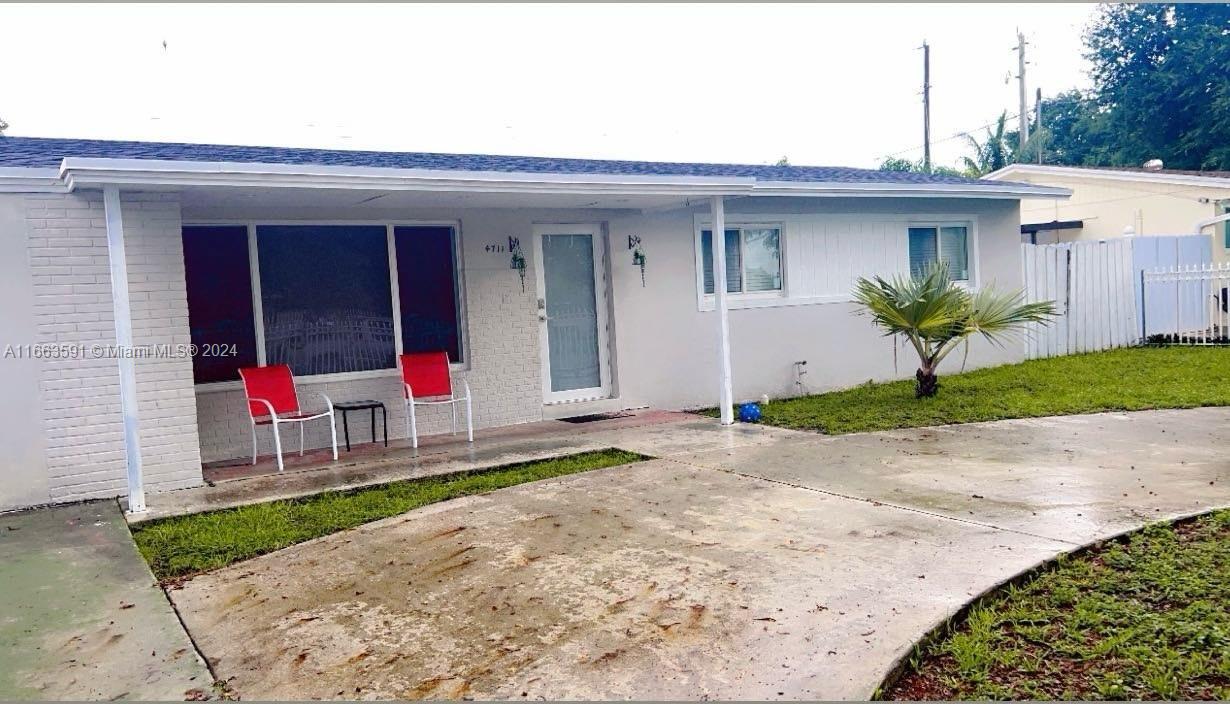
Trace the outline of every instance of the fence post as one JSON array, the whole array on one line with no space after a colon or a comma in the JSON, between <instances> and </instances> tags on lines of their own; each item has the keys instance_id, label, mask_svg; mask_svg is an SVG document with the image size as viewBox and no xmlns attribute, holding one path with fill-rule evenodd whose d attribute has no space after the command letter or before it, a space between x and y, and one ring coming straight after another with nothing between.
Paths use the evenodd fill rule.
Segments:
<instances>
[{"instance_id":1,"label":"fence post","mask_svg":"<svg viewBox=\"0 0 1230 704\"><path fill-rule=\"evenodd\" d=\"M1146 269L1142 268L1140 273L1141 285L1141 340L1142 344L1147 342L1147 307L1146 303L1147 297L1146 292L1147 284Z\"/></svg>"}]
</instances>

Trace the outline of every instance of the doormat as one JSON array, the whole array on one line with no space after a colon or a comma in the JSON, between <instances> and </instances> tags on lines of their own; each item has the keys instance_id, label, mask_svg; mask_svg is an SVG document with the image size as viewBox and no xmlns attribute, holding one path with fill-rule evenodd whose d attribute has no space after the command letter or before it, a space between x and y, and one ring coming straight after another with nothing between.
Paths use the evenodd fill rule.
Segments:
<instances>
[{"instance_id":1,"label":"doormat","mask_svg":"<svg viewBox=\"0 0 1230 704\"><path fill-rule=\"evenodd\" d=\"M564 422L578 424L629 417L634 415L628 412L621 411L619 412L613 412L583 415L557 419Z\"/></svg>"}]
</instances>

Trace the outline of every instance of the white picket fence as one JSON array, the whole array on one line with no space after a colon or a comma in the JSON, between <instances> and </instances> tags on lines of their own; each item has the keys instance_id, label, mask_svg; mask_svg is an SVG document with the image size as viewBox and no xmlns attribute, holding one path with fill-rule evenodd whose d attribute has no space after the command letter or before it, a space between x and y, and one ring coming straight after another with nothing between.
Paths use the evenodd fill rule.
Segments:
<instances>
[{"instance_id":1,"label":"white picket fence","mask_svg":"<svg viewBox=\"0 0 1230 704\"><path fill-rule=\"evenodd\" d=\"M1057 315L1049 324L1031 324L1025 332L1026 357L1031 359L1110 349L1137 344L1141 337L1138 321L1132 243L1129 239L1038 245L1022 244L1022 253L1026 300L1030 302L1054 301Z\"/></svg>"},{"instance_id":2,"label":"white picket fence","mask_svg":"<svg viewBox=\"0 0 1230 704\"><path fill-rule=\"evenodd\" d=\"M1230 263L1216 264L1202 264L1152 269L1142 272L1144 333L1146 340L1170 344L1189 344L1196 345L1227 344L1227 332L1230 327Z\"/></svg>"}]
</instances>

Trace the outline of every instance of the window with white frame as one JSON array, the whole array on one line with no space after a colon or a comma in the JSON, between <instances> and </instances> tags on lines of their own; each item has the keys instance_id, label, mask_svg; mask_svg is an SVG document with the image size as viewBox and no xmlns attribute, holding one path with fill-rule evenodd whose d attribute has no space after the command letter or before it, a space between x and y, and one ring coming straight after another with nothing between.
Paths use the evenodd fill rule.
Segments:
<instances>
[{"instance_id":1,"label":"window with white frame","mask_svg":"<svg viewBox=\"0 0 1230 704\"><path fill-rule=\"evenodd\" d=\"M198 347L193 361L196 384L238 380L238 368L258 364L288 363L297 376L376 371L395 368L397 352L444 350L455 363L462 360L462 328L456 228L446 225L261 225L185 226L182 230L191 339ZM261 303L258 322L255 301Z\"/></svg>"},{"instance_id":2,"label":"window with white frame","mask_svg":"<svg viewBox=\"0 0 1230 704\"><path fill-rule=\"evenodd\" d=\"M781 247L781 228L768 226L735 226L726 228L724 235L727 293L737 294L782 292L783 285ZM712 230L702 230L700 234L700 244L703 290L706 295L714 294L714 272L713 239Z\"/></svg>"},{"instance_id":3,"label":"window with white frame","mask_svg":"<svg viewBox=\"0 0 1230 704\"><path fill-rule=\"evenodd\" d=\"M965 282L970 281L969 226L964 224L955 225L915 225L908 228L909 269L911 276L918 276L939 262L947 263L950 278L954 281Z\"/></svg>"}]
</instances>

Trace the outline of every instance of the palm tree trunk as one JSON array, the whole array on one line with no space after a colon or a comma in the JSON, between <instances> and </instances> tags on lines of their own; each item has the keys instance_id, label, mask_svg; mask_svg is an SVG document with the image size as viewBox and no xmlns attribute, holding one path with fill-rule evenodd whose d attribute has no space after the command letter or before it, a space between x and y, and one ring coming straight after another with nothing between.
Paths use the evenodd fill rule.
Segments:
<instances>
[{"instance_id":1,"label":"palm tree trunk","mask_svg":"<svg viewBox=\"0 0 1230 704\"><path fill-rule=\"evenodd\" d=\"M916 372L916 398L934 397L937 394L939 385L937 376L934 369L929 367L921 367Z\"/></svg>"}]
</instances>

